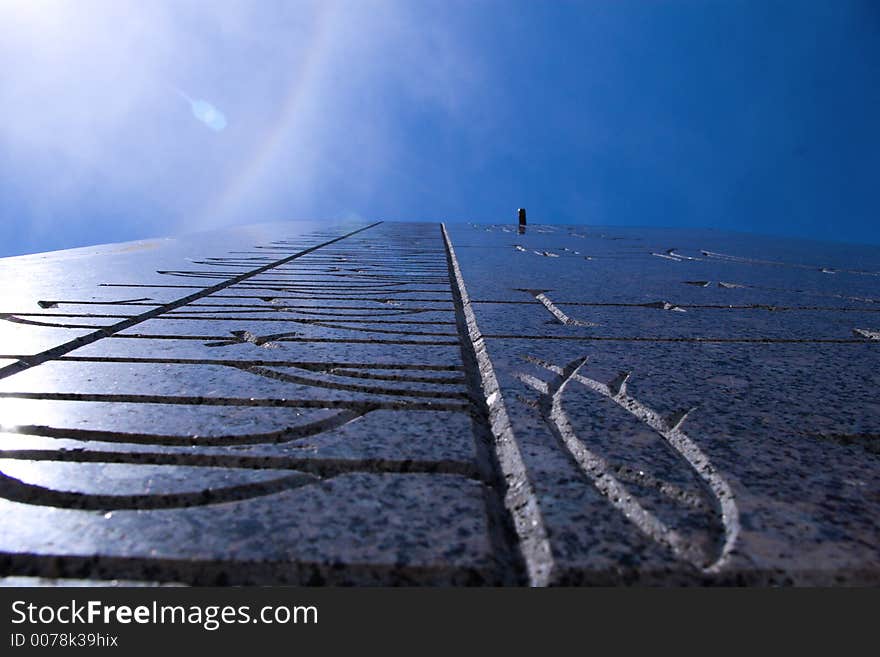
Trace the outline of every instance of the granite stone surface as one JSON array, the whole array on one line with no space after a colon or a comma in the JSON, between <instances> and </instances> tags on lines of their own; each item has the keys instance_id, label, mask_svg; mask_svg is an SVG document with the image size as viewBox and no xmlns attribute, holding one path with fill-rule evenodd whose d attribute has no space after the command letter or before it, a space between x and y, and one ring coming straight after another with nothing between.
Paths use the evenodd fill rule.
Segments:
<instances>
[{"instance_id":1,"label":"granite stone surface","mask_svg":"<svg viewBox=\"0 0 880 657\"><path fill-rule=\"evenodd\" d=\"M698 231L617 228L378 222L374 224L266 224L185 237L0 259L0 585L228 584L584 585L593 584L878 584L880 576L880 249Z\"/></svg>"}]
</instances>

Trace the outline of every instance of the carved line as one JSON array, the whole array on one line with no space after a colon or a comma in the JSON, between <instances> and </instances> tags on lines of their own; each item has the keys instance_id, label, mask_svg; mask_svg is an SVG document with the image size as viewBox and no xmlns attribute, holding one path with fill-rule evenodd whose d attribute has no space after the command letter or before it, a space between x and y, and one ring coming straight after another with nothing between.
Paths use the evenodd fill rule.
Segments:
<instances>
[{"instance_id":1,"label":"carved line","mask_svg":"<svg viewBox=\"0 0 880 657\"><path fill-rule=\"evenodd\" d=\"M382 316L375 313L382 313L390 316L423 313L428 312L447 312L453 308L438 308L418 308L388 309L374 306L330 305L322 303L316 306L283 304L284 297L250 297L275 305L268 307L264 304L226 303L194 303L187 307L210 308L239 308L275 311L276 310L302 312L324 315L334 315L338 313L324 312L332 310L369 311L370 316ZM180 312L195 312L193 311L171 311L168 315L174 315ZM216 311L203 311L207 312L218 312Z\"/></svg>"},{"instance_id":2,"label":"carved line","mask_svg":"<svg viewBox=\"0 0 880 657\"><path fill-rule=\"evenodd\" d=\"M262 366L295 367L317 371L331 371L337 368L385 370L451 371L463 371L463 366L455 364L388 363L372 363L333 361L305 361L249 359L245 360L212 359L202 358L134 357L91 356L62 356L58 361L110 363L133 363L201 365ZM22 355L0 355L0 359L20 359Z\"/></svg>"},{"instance_id":3,"label":"carved line","mask_svg":"<svg viewBox=\"0 0 880 657\"><path fill-rule=\"evenodd\" d=\"M285 312L317 316L321 318L327 317L336 318L362 318L385 317L400 317L433 312L444 313L449 311L430 308L410 308L396 309L357 307L347 307L341 306L336 308L355 311L348 312L318 311L307 307L285 306L266 309L267 312ZM421 321L409 321L407 322L393 322L396 323L426 323ZM218 311L200 311L199 312L215 313ZM229 311L233 312L252 312L250 311ZM448 322L434 322L438 323L450 323ZM331 305L326 308L333 308ZM169 313L173 315L177 313Z\"/></svg>"},{"instance_id":4,"label":"carved line","mask_svg":"<svg viewBox=\"0 0 880 657\"><path fill-rule=\"evenodd\" d=\"M445 268L440 268L424 263L401 261L395 258L384 261L364 260L359 256L354 260L344 262L334 261L302 261L292 265L280 268L279 272L288 272L302 275L339 277L344 276L353 280L373 279L402 280L409 274L418 279L441 281L446 279L447 272Z\"/></svg>"},{"instance_id":5,"label":"carved line","mask_svg":"<svg viewBox=\"0 0 880 657\"><path fill-rule=\"evenodd\" d=\"M31 450L0 450L0 458L40 461L131 464L130 465L157 465L203 467L221 467L243 469L289 469L313 474L325 478L343 474L361 473L382 474L456 474L472 479L479 479L478 474L472 462L447 459L433 460L373 458L346 458L308 457L284 455L258 455L224 452L148 452L144 451L124 452L83 449Z\"/></svg>"},{"instance_id":6,"label":"carved line","mask_svg":"<svg viewBox=\"0 0 880 657\"><path fill-rule=\"evenodd\" d=\"M783 288L750 284L734 283L719 281L718 286L724 289L730 289L743 288L767 291L782 292L790 294L801 294L809 296L816 296L826 298L834 298L857 302L873 304L880 303L880 299L876 298L852 296L830 293L826 293L794 288Z\"/></svg>"},{"instance_id":7,"label":"carved line","mask_svg":"<svg viewBox=\"0 0 880 657\"><path fill-rule=\"evenodd\" d=\"M382 315L375 315L385 309L366 306L334 306L322 304L320 306L292 305L269 307L259 304L211 303L191 303L187 307L210 308L241 308L267 312L280 311L336 316L336 313L323 312L326 310L359 310L372 311L371 316L389 316L430 312L443 312L444 308L419 308L388 310ZM685 309L795 311L864 312L869 313L880 312L880 308L841 306L789 306L757 303L745 304L697 304L680 303L669 305ZM669 302L629 303L560 301L560 305L573 306L638 308L658 308L660 304ZM119 301L104 301L55 300L37 303L51 304L43 307L54 307L72 305L120 305ZM109 315L84 314L37 313L12 312L5 314L19 316L70 316L74 317L103 316ZM471 300L472 304L530 305L531 301L507 300ZM242 295L241 298L251 298L278 304L286 297L267 297ZM821 295L871 303L879 302L870 298L850 297L843 297L839 295ZM159 303L128 302L124 305L139 306L159 306ZM181 311L169 311L169 316L175 316L180 313L215 312L219 311ZM239 298L229 295L216 295L211 298ZM359 316L352 313L340 313L339 316ZM790 292L805 293L797 290L786 290ZM229 311L230 313L247 311Z\"/></svg>"},{"instance_id":8,"label":"carved line","mask_svg":"<svg viewBox=\"0 0 880 657\"><path fill-rule=\"evenodd\" d=\"M142 303L153 300L150 298L138 298L132 299L109 301L70 301L48 300L40 300L36 303L42 308L53 308L61 304L106 305L146 305L157 306L162 304L154 303L155 304Z\"/></svg>"},{"instance_id":9,"label":"carved line","mask_svg":"<svg viewBox=\"0 0 880 657\"><path fill-rule=\"evenodd\" d=\"M365 472L370 473L391 472L401 474L421 472L457 474L472 478L476 475L472 465L447 460L429 461L374 459L308 459L284 457L246 457L211 454L181 454L125 453L76 450L72 451L50 452L43 450L0 450L0 458L69 462L88 462L210 467L264 469L281 467L303 471L270 480L191 492L124 495L110 495L62 491L27 483L0 472L0 496L15 502L50 507L102 511L125 509L170 509L222 503L259 497L328 480L341 474ZM33 427L53 432L64 432L47 427ZM70 438L70 435L52 435L58 438ZM103 440L97 436L86 440ZM91 432L99 436L106 432Z\"/></svg>"},{"instance_id":10,"label":"carved line","mask_svg":"<svg viewBox=\"0 0 880 657\"><path fill-rule=\"evenodd\" d=\"M520 339L540 341L547 340L643 342L720 343L775 344L865 344L865 339L833 338L728 338L706 337L643 337L607 336L543 335L497 334L486 334L482 337L490 339Z\"/></svg>"},{"instance_id":11,"label":"carved line","mask_svg":"<svg viewBox=\"0 0 880 657\"><path fill-rule=\"evenodd\" d=\"M366 253L355 253L347 257L313 256L306 260L280 267L273 273L296 276L300 275L309 277L302 280L309 280L314 276L340 276L343 271L354 275L349 278L355 281L366 279L383 278L389 280L404 280L409 272L415 277L440 281L445 279L446 270L435 266L431 259L416 260L403 258L396 254L386 259L371 259ZM209 274L216 274L218 270L184 269L160 270L159 273ZM248 266L245 262L232 265L222 265L229 267L243 267ZM220 266L224 263L197 263Z\"/></svg>"},{"instance_id":12,"label":"carved line","mask_svg":"<svg viewBox=\"0 0 880 657\"><path fill-rule=\"evenodd\" d=\"M467 404L444 401L376 400L334 400L274 398L242 398L199 396L147 395L127 394L69 393L28 392L0 392L0 399L33 399L49 401L69 401L162 404L181 405L307 408L331 409L336 408L366 411L377 409L390 410L439 410L468 412L469 408Z\"/></svg>"},{"instance_id":13,"label":"carved line","mask_svg":"<svg viewBox=\"0 0 880 657\"><path fill-rule=\"evenodd\" d=\"M485 400L482 404L494 442L494 450L500 472L499 483L504 488L504 504L513 522L525 563L529 584L533 586L544 586L549 583L554 565L546 528L513 431L494 369L476 320L453 246L445 225L440 223L451 277L454 281L452 288L461 337L462 355L473 377L474 399Z\"/></svg>"},{"instance_id":14,"label":"carved line","mask_svg":"<svg viewBox=\"0 0 880 657\"><path fill-rule=\"evenodd\" d=\"M323 292L311 287L276 285L265 285L259 282L251 284L242 284L235 289L240 290L266 290L276 292L309 293L307 298L335 300L339 298L340 292ZM375 297L394 298L400 295L426 293L439 293L441 290L400 289L386 290L377 290L352 288L348 290L354 295L359 295L364 298Z\"/></svg>"},{"instance_id":15,"label":"carved line","mask_svg":"<svg viewBox=\"0 0 880 657\"><path fill-rule=\"evenodd\" d=\"M2 313L4 314L0 314L0 319L12 323L35 326L71 329L93 329L97 327L107 328L113 326L110 324L83 324L52 322L46 322L26 319L13 315ZM122 317L137 317L135 316L106 316L103 318ZM65 315L56 315L60 317ZM1 375L3 370L0 370Z\"/></svg>"},{"instance_id":16,"label":"carved line","mask_svg":"<svg viewBox=\"0 0 880 657\"><path fill-rule=\"evenodd\" d=\"M42 486L30 484L0 472L0 497L19 503L60 508L99 511L107 511L127 509L169 509L199 506L256 498L322 481L313 475L302 473L291 474L267 481L250 483L192 492L121 495L96 494L57 490Z\"/></svg>"},{"instance_id":17,"label":"carved line","mask_svg":"<svg viewBox=\"0 0 880 657\"><path fill-rule=\"evenodd\" d=\"M333 322L338 322L339 320L328 321L316 320L308 320L292 318L287 321L294 323L306 324L323 328L345 331L347 331L399 335L416 336L445 337L458 337L458 333L452 332L428 331L412 331L392 329L385 329L354 326L341 326ZM361 320L352 320L359 324L364 323L368 323ZM377 324L383 324L387 323L380 320L375 322ZM404 324L408 324L411 322L398 322ZM449 324L446 322L438 322L444 324Z\"/></svg>"},{"instance_id":18,"label":"carved line","mask_svg":"<svg viewBox=\"0 0 880 657\"><path fill-rule=\"evenodd\" d=\"M283 295L272 295L271 297L266 295L219 295L214 298L241 298L264 299L272 298L282 300L292 300L317 302L322 299L326 299L332 301L346 301L365 302L389 305L398 306L404 303L433 303L440 304L441 308L433 308L428 310L440 310L448 308L451 304L451 299L439 299L435 298L429 299L405 297L390 297L370 298L360 297L304 295L291 296ZM276 292L279 290L273 288L269 290Z\"/></svg>"},{"instance_id":19,"label":"carved line","mask_svg":"<svg viewBox=\"0 0 880 657\"><path fill-rule=\"evenodd\" d=\"M383 287L404 285L409 282L418 281L434 285L441 285L448 280L439 271L422 267L382 267L366 265L358 258L350 263L359 265L355 267L325 266L305 268L299 262L292 265L281 266L262 276L274 276L283 278L284 282L307 284L322 282L338 286L362 285ZM234 275L240 272L217 270L156 270L161 275L207 277L213 278ZM254 263L238 265L249 270Z\"/></svg>"},{"instance_id":20,"label":"carved line","mask_svg":"<svg viewBox=\"0 0 880 657\"><path fill-rule=\"evenodd\" d=\"M416 376L393 374L386 375L367 372L349 370L337 368L326 369L327 373L345 377L406 382L440 384L463 385L466 383L464 377L438 377Z\"/></svg>"},{"instance_id":21,"label":"carved line","mask_svg":"<svg viewBox=\"0 0 880 657\"><path fill-rule=\"evenodd\" d=\"M324 298L336 301L349 301L372 302L380 303L389 301L391 297L377 299L352 296L323 295L325 296L299 294L286 296L278 295L271 295L273 298L312 301L319 298ZM196 286L152 284L117 284L101 283L101 287L161 288L172 288L203 289ZM396 300L400 302L422 302L446 304L450 303L450 298L418 298L404 297ZM243 298L262 299L268 295L251 294L249 295L244 294L240 295L217 295L213 298ZM274 287L260 288L252 287L248 289L255 291L262 289L273 292L283 292L288 291ZM235 291L241 291L237 287Z\"/></svg>"},{"instance_id":22,"label":"carved line","mask_svg":"<svg viewBox=\"0 0 880 657\"><path fill-rule=\"evenodd\" d=\"M398 282L381 283L377 282L366 282L362 284L333 284L320 280L293 281L280 279L258 278L251 281L240 283L239 286L266 285L278 285L293 290L316 291L328 290L335 294L339 292L372 293L405 293L409 291L428 292L444 292L449 283L433 283L421 282L406 278ZM410 290L400 289L409 286L418 286L419 290ZM421 289L428 287L440 288L431 290Z\"/></svg>"},{"instance_id":23,"label":"carved line","mask_svg":"<svg viewBox=\"0 0 880 657\"><path fill-rule=\"evenodd\" d=\"M217 294L210 297L211 300L222 299L252 299L270 302L279 302L289 300L299 300L312 301L315 303L311 297L299 295L291 296L282 295L246 294ZM435 303L444 308L452 308L452 298L440 299L427 299L425 300L406 298L397 300L400 302L413 302L422 301ZM345 297L338 297L338 300L352 300L361 301L373 304L378 303L384 303L390 300L390 296L383 299L352 299ZM327 305L322 302L319 307L334 308L346 308L352 306L331 306ZM207 304L192 304L195 305L209 305Z\"/></svg>"},{"instance_id":24,"label":"carved line","mask_svg":"<svg viewBox=\"0 0 880 657\"><path fill-rule=\"evenodd\" d=\"M228 446L287 443L341 427L367 414L371 409L365 408L358 410L345 410L338 412L327 418L297 426L287 427L275 431L252 434L231 434L216 436L185 436L169 434L135 433L87 429L59 428L47 426L29 425L0 426L0 432L4 432L61 439L67 439L86 442L93 441L128 444L175 446L191 447L196 446Z\"/></svg>"},{"instance_id":25,"label":"carved line","mask_svg":"<svg viewBox=\"0 0 880 657\"><path fill-rule=\"evenodd\" d=\"M599 325L592 322L578 320L570 317L559 308L544 294L545 290L529 289L518 289L530 294L546 308L561 324L569 326L590 327L595 327Z\"/></svg>"},{"instance_id":26,"label":"carved line","mask_svg":"<svg viewBox=\"0 0 880 657\"><path fill-rule=\"evenodd\" d=\"M407 383L422 383L438 385L463 385L467 382L463 376L418 376L397 373L385 374L367 371L363 369L437 371L462 370L457 366L408 365L403 366L321 363L267 360L263 361L245 360L183 359L161 358L150 359L101 357L61 357L57 362L72 361L103 363L119 363L134 364L143 363L158 364L226 366L254 374L287 380L293 380L288 376L266 368L277 367L290 367L339 377ZM301 381L294 381L314 386L394 395L430 397L434 396L460 397L465 395L440 393L436 395L421 391L411 391L373 386L345 385L330 381L326 382L319 382L301 377ZM17 358L14 356L0 356L0 358Z\"/></svg>"},{"instance_id":27,"label":"carved line","mask_svg":"<svg viewBox=\"0 0 880 657\"><path fill-rule=\"evenodd\" d=\"M276 342L311 343L372 344L416 345L429 346L459 346L458 341L430 340L382 339L356 338L331 338L309 337L293 337L293 334L278 334L270 336L263 336ZM194 335L134 334L115 334L107 337L116 339L169 340L183 340L214 341L223 343L236 344L249 341L245 339L233 339L228 336ZM288 337L278 337L283 335Z\"/></svg>"},{"instance_id":28,"label":"carved line","mask_svg":"<svg viewBox=\"0 0 880 657\"><path fill-rule=\"evenodd\" d=\"M702 255L708 258L722 260L726 262L733 262L741 264L756 264L763 265L787 267L817 271L830 274L839 273L843 273L859 275L880 276L880 272L860 270L836 269L820 266L755 259L729 255L705 250L701 250Z\"/></svg>"},{"instance_id":29,"label":"carved line","mask_svg":"<svg viewBox=\"0 0 880 657\"><path fill-rule=\"evenodd\" d=\"M350 384L318 379L291 374L263 367L249 366L235 366L243 371L267 378L285 382L315 387L371 394L414 397L435 398L468 399L468 393L455 391L444 392L438 391L397 389L378 386L371 386L356 384Z\"/></svg>"},{"instance_id":30,"label":"carved line","mask_svg":"<svg viewBox=\"0 0 880 657\"><path fill-rule=\"evenodd\" d=\"M205 346L212 347L229 346L237 344L251 343L258 346L273 348L277 347L279 342L335 342L356 343L458 345L454 342L433 341L383 340L365 340L338 338L305 337L295 331L261 336L246 330L231 330L232 337L216 336L126 334L109 335L104 337L117 338L205 340ZM221 317L180 317L157 317L152 319L160 320L241 321L299 323L335 330L410 336L452 337L458 334L449 332L410 331L349 326L338 326L325 321L296 318L283 318L237 317L232 320ZM13 323L67 329L93 329L101 324L81 324L33 321L13 316L4 316L0 315L0 319ZM350 320L359 323L372 323L361 320ZM405 324L422 322L398 322ZM114 325L102 325L108 329ZM33 358L28 355L25 359ZM448 322L435 322L443 324ZM385 322L376 321L381 324Z\"/></svg>"},{"instance_id":31,"label":"carved line","mask_svg":"<svg viewBox=\"0 0 880 657\"><path fill-rule=\"evenodd\" d=\"M607 307L636 308L658 308L667 310L676 308L687 309L749 310L784 311L828 311L851 312L880 312L879 308L867 308L824 306L787 306L755 303L749 304L703 304L673 303L662 301L643 303L587 302L561 301L557 303L568 306ZM532 305L530 301L508 300L473 300L472 304L528 305ZM852 300L856 300L872 303L875 301L864 298L848 298Z\"/></svg>"},{"instance_id":32,"label":"carved line","mask_svg":"<svg viewBox=\"0 0 880 657\"><path fill-rule=\"evenodd\" d=\"M376 315L367 314L357 317L340 313L326 313L334 316L333 318L267 317L243 316L239 314L254 311L230 311L219 316L217 311L204 311L192 313L185 311L177 311L154 318L155 320L226 321L283 322L299 324L312 324L326 327L329 323L340 324L415 325L435 325L452 326L455 322L439 320L412 320L372 319ZM0 319L17 323L69 328L76 328L80 325L61 323L51 323L22 319L22 317L62 317L92 319L103 319L136 317L132 315L94 314L11 313L0 313ZM401 311L389 310L389 316L426 312L419 310L411 311L405 310ZM288 310L285 308L266 308L266 312L273 313ZM300 311L304 314L314 314L307 311ZM334 326L333 328L347 328Z\"/></svg>"}]
</instances>

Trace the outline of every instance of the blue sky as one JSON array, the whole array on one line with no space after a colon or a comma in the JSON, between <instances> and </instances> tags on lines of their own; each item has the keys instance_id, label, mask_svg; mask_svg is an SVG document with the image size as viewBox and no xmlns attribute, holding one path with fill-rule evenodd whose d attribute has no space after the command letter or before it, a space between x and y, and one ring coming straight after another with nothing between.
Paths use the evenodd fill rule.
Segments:
<instances>
[{"instance_id":1,"label":"blue sky","mask_svg":"<svg viewBox=\"0 0 880 657\"><path fill-rule=\"evenodd\" d=\"M0 256L187 232L233 224L280 220L344 218L469 221L512 221L518 206L528 207L530 221L612 225L697 226L880 244L880 4L875 1L550 1L258 1L0 0Z\"/></svg>"}]
</instances>

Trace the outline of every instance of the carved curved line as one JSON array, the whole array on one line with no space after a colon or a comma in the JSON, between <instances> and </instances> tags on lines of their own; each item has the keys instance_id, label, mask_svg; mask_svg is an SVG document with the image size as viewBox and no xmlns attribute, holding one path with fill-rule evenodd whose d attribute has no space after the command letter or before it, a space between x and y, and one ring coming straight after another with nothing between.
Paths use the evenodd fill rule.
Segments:
<instances>
[{"instance_id":1,"label":"carved curved line","mask_svg":"<svg viewBox=\"0 0 880 657\"><path fill-rule=\"evenodd\" d=\"M297 337L298 333L286 333L267 336L254 336L261 337L260 347L266 343L261 340L266 340L279 342L341 344L384 344L434 346L458 346L459 342L452 340L409 340L401 338L388 339L366 338ZM223 346L249 343L244 339L236 339L226 336L171 334L118 333L108 336L115 339L212 341L220 344L210 346ZM862 341L853 339L845 342L860 342Z\"/></svg>"},{"instance_id":2,"label":"carved curved line","mask_svg":"<svg viewBox=\"0 0 880 657\"><path fill-rule=\"evenodd\" d=\"M357 290L369 290L389 292L397 292L387 288L394 288L412 285L417 286L430 286L442 288L446 286L443 281L433 281L426 279L418 279L414 277L408 277L407 279L396 282L365 282L356 285L350 284L333 284L333 281L319 280L277 279L255 279L255 283L271 283L310 290L314 289L333 292ZM340 275L340 280L346 280Z\"/></svg>"},{"instance_id":3,"label":"carved curved line","mask_svg":"<svg viewBox=\"0 0 880 657\"><path fill-rule=\"evenodd\" d=\"M326 372L335 376L352 378L394 381L416 383L463 385L466 383L464 377L445 377L415 376L399 374L382 374L335 368L327 368Z\"/></svg>"},{"instance_id":4,"label":"carved curved line","mask_svg":"<svg viewBox=\"0 0 880 657\"><path fill-rule=\"evenodd\" d=\"M359 325L410 326L455 326L455 321L435 320L412 320L408 319L404 320L392 319L367 319L359 318L345 319L341 318L328 320L321 318L285 318L275 321L286 321L298 324L313 325L331 325L335 326L341 324L346 326L354 324ZM255 321L266 321L266 318L255 318ZM249 318L235 318L245 320Z\"/></svg>"},{"instance_id":5,"label":"carved curved line","mask_svg":"<svg viewBox=\"0 0 880 657\"><path fill-rule=\"evenodd\" d=\"M271 305L252 303L197 303L189 304L185 307L210 308L216 308L220 309L235 308L269 310L281 309L303 311L320 310L321 314L331 314L324 311L332 310L359 311L383 311L389 309L382 307L374 306L338 306L322 303L318 305L300 305L284 303L286 297L260 296L246 296L242 295L238 298L248 298L267 302ZM442 308L408 308L392 310L399 314L413 314L417 313L442 311ZM236 298L235 296L218 296L213 298ZM171 315L179 311L172 311Z\"/></svg>"},{"instance_id":6,"label":"carved curved line","mask_svg":"<svg viewBox=\"0 0 880 657\"><path fill-rule=\"evenodd\" d=\"M4 427L0 425L1 430L20 434L71 440L131 444L174 446L224 446L285 443L341 427L367 414L371 409L363 410L343 410L320 420L293 427L286 427L280 430L254 434L231 434L216 436L189 436L143 433L128 433L111 431L54 427L34 425L20 425L13 427Z\"/></svg>"},{"instance_id":7,"label":"carved curved line","mask_svg":"<svg viewBox=\"0 0 880 657\"><path fill-rule=\"evenodd\" d=\"M237 254L232 256L216 257L206 257L205 260L210 261L217 261L221 262L226 261L249 261L270 260L272 259L263 256L239 257ZM241 254L245 254L250 252L230 252L228 253ZM196 264L205 264L203 261L192 261Z\"/></svg>"},{"instance_id":8,"label":"carved curved line","mask_svg":"<svg viewBox=\"0 0 880 657\"><path fill-rule=\"evenodd\" d=\"M184 277L201 278L227 278L238 274L241 272L226 272L208 271L204 272L176 270L156 270L158 274Z\"/></svg>"},{"instance_id":9,"label":"carved curved line","mask_svg":"<svg viewBox=\"0 0 880 657\"><path fill-rule=\"evenodd\" d=\"M590 450L578 438L562 406L562 395L568 383L587 359L583 358L572 362L556 377L550 382L538 388L536 380L523 380L542 394L538 405L550 429L603 496L641 531L654 541L667 547L678 557L700 567L703 560L701 555L676 532L640 504L614 475L614 468L604 459Z\"/></svg>"},{"instance_id":10,"label":"carved curved line","mask_svg":"<svg viewBox=\"0 0 880 657\"><path fill-rule=\"evenodd\" d=\"M431 293L441 294L445 290L402 289L386 290L354 289L331 292L324 292L314 289L314 286L299 286L275 284L266 282L255 281L251 284L241 283L232 289L250 291L265 290L276 292L289 292L298 293L305 296L287 298L342 300L347 299L370 301L375 299L368 299L363 297L372 296L389 298L389 294L397 295ZM131 284L127 284L123 287L173 287L169 286ZM361 295L358 297L344 297L339 295L343 292L353 295ZM449 302L449 298L438 301ZM176 287L193 287L191 286L172 286ZM401 300L416 301L405 298ZM434 301L430 299L426 301Z\"/></svg>"},{"instance_id":11,"label":"carved curved line","mask_svg":"<svg viewBox=\"0 0 880 657\"><path fill-rule=\"evenodd\" d=\"M409 331L388 329L366 328L346 326L339 326L330 322L318 321L310 321L309 325L338 330L400 335L429 336L457 337L458 333L448 332L439 332ZM289 320L295 322L299 322L299 320Z\"/></svg>"},{"instance_id":12,"label":"carved curved line","mask_svg":"<svg viewBox=\"0 0 880 657\"><path fill-rule=\"evenodd\" d=\"M162 304L145 304L141 302L152 301L152 298L143 297L133 299L100 301L90 300L38 300L38 305L42 308L53 308L59 305L152 305L157 306Z\"/></svg>"},{"instance_id":13,"label":"carved curved line","mask_svg":"<svg viewBox=\"0 0 880 657\"><path fill-rule=\"evenodd\" d=\"M40 506L97 511L106 511L128 509L171 509L222 503L255 498L319 482L320 478L309 474L297 473L266 481L192 492L163 494L119 495L105 495L56 490L37 485L29 484L0 472L0 496L14 502Z\"/></svg>"},{"instance_id":14,"label":"carved curved line","mask_svg":"<svg viewBox=\"0 0 880 657\"><path fill-rule=\"evenodd\" d=\"M387 293L389 288L397 288L412 285L425 285L442 286L442 283L431 283L414 281L384 282L369 282L358 285L354 284L330 284L324 281L269 279L263 279L255 278L250 281L241 283L242 286L254 284L275 284L287 287L308 290L318 287L322 290L330 290L334 292L343 291L374 291L378 293Z\"/></svg>"},{"instance_id":15,"label":"carved curved line","mask_svg":"<svg viewBox=\"0 0 880 657\"><path fill-rule=\"evenodd\" d=\"M18 450L0 450L0 458L7 459L72 463L109 463L135 466L146 465L204 467L259 470L271 469L292 470L317 476L325 479L339 475L357 473L384 474L388 473L401 474L456 474L472 479L482 479L475 462L469 460L443 459L436 460L371 458L322 458L309 455L292 455L288 453L279 456L255 455L231 451L217 452L189 451L167 452L145 451L108 451L92 449L67 450L39 449L22 449Z\"/></svg>"},{"instance_id":16,"label":"carved curved line","mask_svg":"<svg viewBox=\"0 0 880 657\"><path fill-rule=\"evenodd\" d=\"M739 535L739 513L732 490L699 448L679 427L686 417L686 413L677 415L672 422L665 421L655 411L626 394L626 375L619 377L612 387L579 374L578 371L586 361L586 357L574 360L564 369L530 357L526 359L559 375L542 390L533 381L525 380L527 384L543 393L545 419L582 467L607 498L645 533L708 573L716 573L724 567ZM658 433L676 453L688 463L718 502L725 534L725 540L718 557L707 565L702 564L702 560L693 558L693 552L675 531L667 527L639 504L614 477L608 463L588 450L575 434L562 407L561 397L567 383L572 379L610 399ZM619 492L616 500L613 492Z\"/></svg>"},{"instance_id":17,"label":"carved curved line","mask_svg":"<svg viewBox=\"0 0 880 657\"><path fill-rule=\"evenodd\" d=\"M665 421L654 411L637 400L627 395L625 385L614 395L607 385L603 387L609 392L606 396L660 434L666 441L691 467L698 475L718 502L725 534L725 541L715 561L704 568L707 573L719 572L726 564L738 538L740 530L739 512L733 492L726 480L719 474L709 459L702 451L680 428L687 414L683 414L669 422ZM599 391L602 384L578 374L576 380L589 388Z\"/></svg>"},{"instance_id":18,"label":"carved curved line","mask_svg":"<svg viewBox=\"0 0 880 657\"><path fill-rule=\"evenodd\" d=\"M46 322L24 319L14 315L0 315L0 319L14 323L39 326L65 328L98 329L113 326L105 324L73 324ZM119 317L129 317L127 316L116 316Z\"/></svg>"},{"instance_id":19,"label":"carved curved line","mask_svg":"<svg viewBox=\"0 0 880 657\"><path fill-rule=\"evenodd\" d=\"M285 382L323 388L384 395L436 398L438 397L460 399L467 399L467 393L458 391L443 392L441 391L405 390L348 383L342 383L312 378L283 372L260 366L244 366L234 365L235 368L256 375Z\"/></svg>"},{"instance_id":20,"label":"carved curved line","mask_svg":"<svg viewBox=\"0 0 880 657\"><path fill-rule=\"evenodd\" d=\"M279 307L262 307L254 306L243 309L230 309L229 307L217 306L218 309L206 310L184 310L172 311L160 317L164 319L224 319L232 315L264 313L269 314L276 313L286 309ZM267 317L261 317L259 321L265 321ZM249 319L243 318L235 317L232 319ZM218 317L216 315L223 314Z\"/></svg>"},{"instance_id":21,"label":"carved curved line","mask_svg":"<svg viewBox=\"0 0 880 657\"><path fill-rule=\"evenodd\" d=\"M353 301L367 303L377 303L389 305L400 305L404 302L416 303L421 302L429 303L450 304L452 299L446 298L396 298L385 295L378 298L370 298L354 296L325 295L321 296L316 293L307 294L297 291L296 295L278 294L267 295L263 294L217 294L212 298L223 299L259 299L272 298L297 301L319 302L323 304L330 302ZM268 290L274 292L288 292L285 290L278 290L274 288L252 288L248 290L240 290L236 288L232 291L256 292L262 290ZM128 284L123 287L139 287L133 284ZM445 310L445 308L432 308L428 310ZM158 286L139 286L143 287L160 287ZM324 307L332 307L328 305Z\"/></svg>"},{"instance_id":22,"label":"carved curved line","mask_svg":"<svg viewBox=\"0 0 880 657\"><path fill-rule=\"evenodd\" d=\"M349 313L333 312L320 312L299 308L291 308L287 307L282 309L289 312L294 312L304 314L334 317L387 317L402 316L418 314L429 312L449 312L442 309L425 309L421 308L409 309L393 309L377 308L365 309L366 312Z\"/></svg>"},{"instance_id":23,"label":"carved curved line","mask_svg":"<svg viewBox=\"0 0 880 657\"><path fill-rule=\"evenodd\" d=\"M313 310L306 308L279 305L264 309L269 311L288 312L309 315L316 315L332 317L388 317L418 314L428 312L443 312L443 310L418 308L412 309L361 308L351 308L360 312L333 312ZM207 313L220 311L203 311Z\"/></svg>"},{"instance_id":24,"label":"carved curved line","mask_svg":"<svg viewBox=\"0 0 880 657\"><path fill-rule=\"evenodd\" d=\"M387 363L374 362L318 361L264 360L255 359L241 360L230 360L197 358L193 359L166 357L78 356L62 356L58 360L73 362L119 363L134 364L171 364L194 365L224 365L231 364L260 365L270 367L293 367L318 372L323 372L334 369L403 370L441 372L463 372L465 367L455 364L425 363ZM1 359L20 359L26 356L20 355L0 354Z\"/></svg>"},{"instance_id":25,"label":"carved curved line","mask_svg":"<svg viewBox=\"0 0 880 657\"><path fill-rule=\"evenodd\" d=\"M383 410L405 411L414 410L443 411L468 411L469 404L443 400L439 401L393 400L322 399L252 398L201 396L149 395L113 393L30 392L10 392L0 391L0 399L35 399L51 401L65 401L115 403L137 403L206 406L235 406L257 408L269 407L274 408L298 408L345 409L362 411Z\"/></svg>"}]
</instances>

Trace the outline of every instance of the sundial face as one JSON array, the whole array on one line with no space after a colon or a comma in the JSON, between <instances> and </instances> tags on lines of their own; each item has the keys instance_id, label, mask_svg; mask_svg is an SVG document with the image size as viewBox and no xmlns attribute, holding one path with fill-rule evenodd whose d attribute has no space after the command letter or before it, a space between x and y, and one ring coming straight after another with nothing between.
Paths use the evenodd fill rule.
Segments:
<instances>
[{"instance_id":1,"label":"sundial face","mask_svg":"<svg viewBox=\"0 0 880 657\"><path fill-rule=\"evenodd\" d=\"M0 317L0 575L10 577L222 583L324 583L517 584L667 582L831 582L878 580L880 384L880 249L802 244L709 232L569 227L381 222L331 225L272 224L186 238L97 247L0 261L4 293Z\"/></svg>"}]
</instances>

